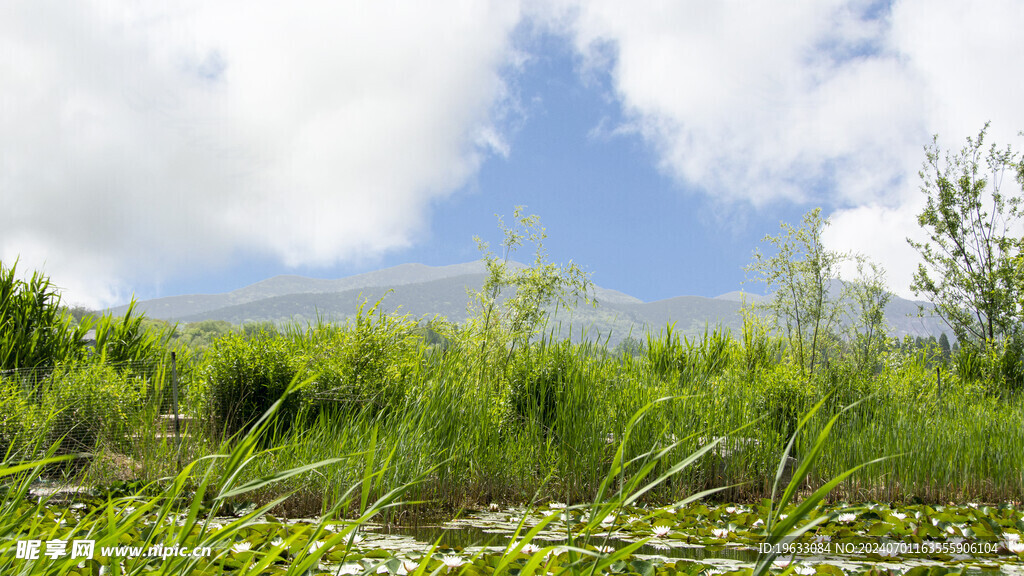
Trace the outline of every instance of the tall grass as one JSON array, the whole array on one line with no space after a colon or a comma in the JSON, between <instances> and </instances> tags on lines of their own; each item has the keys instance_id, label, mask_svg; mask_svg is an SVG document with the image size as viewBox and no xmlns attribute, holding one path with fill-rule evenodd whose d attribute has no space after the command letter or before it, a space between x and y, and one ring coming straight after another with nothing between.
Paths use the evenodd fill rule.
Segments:
<instances>
[{"instance_id":1,"label":"tall grass","mask_svg":"<svg viewBox=\"0 0 1024 576\"><path fill-rule=\"evenodd\" d=\"M669 502L716 486L732 486L718 498L753 501L771 496L782 454L789 454L784 471L787 479L809 454L815 437L838 413L857 402L835 426L802 487L808 491L867 461L891 457L858 470L837 487L836 498L913 501L1018 500L1024 489L1018 456L1024 452L1024 403L1019 396L997 394L970 375L936 363L935 356L890 348L870 372L836 357L812 378L803 377L777 341L756 326L746 327L739 339L715 330L691 340L671 330L649 338L643 355L614 355L602 346L543 338L514 350L493 365L480 357L479 336L461 327L433 322L434 336L426 341L413 321L370 310L345 326L326 324L225 336L185 367L183 410L208 425L191 431L181 447L143 431L130 446L111 433L87 449L99 455L87 469L90 484L119 479L114 460L127 461L146 481L174 471L169 462L216 453L221 442L251 427L296 377L310 378L308 386L290 396L260 442L276 449L258 453L240 474L247 479L323 461L331 463L248 494L262 504L290 494L274 511L294 517L317 515L334 507L341 497L338 487L361 481L369 463L390 463L373 481L374 495L421 479L411 490L412 500L430 503L410 506L401 513L428 514L491 502L524 503L539 495L566 502L589 502L600 492L605 473L630 426L633 440L623 456L630 460L653 449L670 448L653 473L667 471L670 462L713 444L696 462L643 495L647 502ZM43 418L42 429L58 423L56 400L46 409L4 391L0 400L13 408L0 425L0 439L29 418ZM817 414L803 425L808 435L786 450L802 415L825 398ZM673 400L655 403L638 423L630 420L640 409L665 396ZM133 413L149 423L156 414L136 409ZM941 387L937 383L935 367L943 369Z\"/></svg>"}]
</instances>

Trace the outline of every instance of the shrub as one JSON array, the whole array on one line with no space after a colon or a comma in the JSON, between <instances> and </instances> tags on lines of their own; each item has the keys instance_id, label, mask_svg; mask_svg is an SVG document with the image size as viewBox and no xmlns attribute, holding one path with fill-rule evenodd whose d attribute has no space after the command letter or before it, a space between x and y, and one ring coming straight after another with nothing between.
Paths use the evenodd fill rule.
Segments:
<instances>
[{"instance_id":1,"label":"shrub","mask_svg":"<svg viewBox=\"0 0 1024 576\"><path fill-rule=\"evenodd\" d=\"M281 335L260 331L249 337L243 334L231 334L216 340L205 356L205 362L198 374L201 400L208 429L214 438L230 437L248 428L279 399L297 374L295 363L291 360L288 341ZM278 432L289 425L296 414L299 402L291 396L278 414Z\"/></svg>"},{"instance_id":2,"label":"shrub","mask_svg":"<svg viewBox=\"0 0 1024 576\"><path fill-rule=\"evenodd\" d=\"M421 359L421 346L423 341L414 322L405 317L377 313L379 302L366 314L361 306L353 322L340 327L323 324L311 327L303 334L295 336L296 358L313 379L302 391L303 406L308 418L315 419L323 410L365 410L374 415L390 415L403 406L410 376L416 371Z\"/></svg>"}]
</instances>

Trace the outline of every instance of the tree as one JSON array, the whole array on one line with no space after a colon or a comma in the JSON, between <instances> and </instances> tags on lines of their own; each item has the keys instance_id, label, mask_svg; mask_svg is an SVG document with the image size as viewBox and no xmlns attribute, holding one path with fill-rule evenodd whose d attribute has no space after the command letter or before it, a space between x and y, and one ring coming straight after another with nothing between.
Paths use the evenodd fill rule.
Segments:
<instances>
[{"instance_id":1,"label":"tree","mask_svg":"<svg viewBox=\"0 0 1024 576\"><path fill-rule=\"evenodd\" d=\"M826 250L822 242L822 234L829 221L821 218L821 208L816 208L805 215L799 229L785 222L780 224L782 231L778 236L767 236L762 240L776 247L777 254L769 258L755 249L752 263L745 268L746 272L756 274L755 280L764 282L775 295L766 306L772 312L777 326L783 331L793 355L803 373L813 376L827 342L834 340L841 313L840 299L834 299L830 294L831 283L838 278L838 267L849 255Z\"/></svg>"},{"instance_id":2,"label":"tree","mask_svg":"<svg viewBox=\"0 0 1024 576\"><path fill-rule=\"evenodd\" d=\"M513 212L514 225L507 228L502 218L498 216L499 227L503 235L501 256L497 256L490 250L489 244L478 237L474 237L489 273L481 291L469 290L472 300L469 306L477 312L470 324L482 334L481 351L486 359L494 349L507 351L509 356L516 346L522 346L537 333L552 306L573 307L580 298L596 306L596 302L591 296L593 285L588 275L572 262L565 267L549 263L542 241L548 237L537 215L523 215L524 206L517 206ZM526 241L535 246L534 260L531 266L516 265L510 258Z\"/></svg>"},{"instance_id":3,"label":"tree","mask_svg":"<svg viewBox=\"0 0 1024 576\"><path fill-rule=\"evenodd\" d=\"M884 318L885 309L893 295L886 288L884 268L862 256L855 256L858 274L857 280L845 286L847 294L851 301L848 311L850 318L851 342L853 347L855 363L862 369L874 369L876 360L884 347L886 340L887 325Z\"/></svg>"},{"instance_id":4,"label":"tree","mask_svg":"<svg viewBox=\"0 0 1024 576\"><path fill-rule=\"evenodd\" d=\"M1007 232L1020 218L1020 195L1004 195L1001 187L1007 172L1015 174L1018 182L1024 186L1024 165L1010 148L998 149L994 143L985 150L986 123L976 138L968 137L966 145L956 154L941 154L935 137L930 145L925 147L926 157L920 176L922 181L921 190L928 200L917 221L929 238L922 242L907 239L923 259L914 275L911 288L916 295L925 295L960 342L986 347L1008 334L1021 319L1020 239L1010 236Z\"/></svg>"},{"instance_id":5,"label":"tree","mask_svg":"<svg viewBox=\"0 0 1024 576\"><path fill-rule=\"evenodd\" d=\"M938 343L944 360L949 360L951 353L951 348L950 343L948 337L944 331L938 339Z\"/></svg>"}]
</instances>

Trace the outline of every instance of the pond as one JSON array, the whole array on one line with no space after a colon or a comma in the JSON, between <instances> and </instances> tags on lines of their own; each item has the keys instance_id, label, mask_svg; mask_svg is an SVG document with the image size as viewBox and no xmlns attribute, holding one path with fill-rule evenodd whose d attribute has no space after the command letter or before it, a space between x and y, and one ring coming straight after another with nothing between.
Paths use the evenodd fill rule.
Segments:
<instances>
[{"instance_id":1,"label":"pond","mask_svg":"<svg viewBox=\"0 0 1024 576\"><path fill-rule=\"evenodd\" d=\"M1011 506L912 506L897 508L876 504L822 508L819 512L830 518L801 539L775 548L780 554L779 567L795 563L799 573L822 573L820 566L832 566L848 573L863 572L875 567L901 573L916 567L965 568L967 572L982 574L1024 574L1024 549L1018 537L1024 527L1019 508ZM696 561L723 572L754 566L764 546L764 519L766 510L750 506L697 504L686 508L635 509L631 512L603 518L598 529L574 536L573 545L620 548L647 538L647 543L632 553L634 557L666 561ZM368 532L382 537L411 539L425 551L434 545L470 554L483 550L501 553L513 541L518 527L520 536L541 521L547 513L560 515L530 541L542 547L568 544L567 520L578 533L581 522L588 520L586 511L558 512L561 507L556 503L531 512L521 509L471 511L454 520L435 524L397 527L367 526Z\"/></svg>"}]
</instances>

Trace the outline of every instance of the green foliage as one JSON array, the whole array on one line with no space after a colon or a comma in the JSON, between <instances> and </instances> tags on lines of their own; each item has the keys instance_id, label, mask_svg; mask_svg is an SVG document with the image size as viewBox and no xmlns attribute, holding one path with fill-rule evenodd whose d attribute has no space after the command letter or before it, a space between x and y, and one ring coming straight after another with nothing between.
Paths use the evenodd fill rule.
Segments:
<instances>
[{"instance_id":1,"label":"green foliage","mask_svg":"<svg viewBox=\"0 0 1024 576\"><path fill-rule=\"evenodd\" d=\"M203 321L190 323L178 328L175 332L173 342L194 350L205 350L215 341L231 332L232 324L223 320L205 320Z\"/></svg>"},{"instance_id":2,"label":"green foliage","mask_svg":"<svg viewBox=\"0 0 1024 576\"><path fill-rule=\"evenodd\" d=\"M345 325L338 327L322 323L292 335L295 359L314 378L302 391L303 405L309 412L309 417L315 417L323 410L367 410L372 414L390 414L400 410L404 404L409 377L419 367L421 339L417 336L417 323L407 317L384 314L379 301L367 312L360 306L354 319Z\"/></svg>"},{"instance_id":3,"label":"green foliage","mask_svg":"<svg viewBox=\"0 0 1024 576\"><path fill-rule=\"evenodd\" d=\"M37 435L42 423L48 420L37 403L31 400L31 395L35 393L27 391L19 381L13 378L0 378L0 454L16 454L20 455L25 447L33 445L32 441Z\"/></svg>"},{"instance_id":4,"label":"green foliage","mask_svg":"<svg viewBox=\"0 0 1024 576\"><path fill-rule=\"evenodd\" d=\"M843 298L834 299L829 292L832 282L838 278L838 267L849 256L827 250L822 243L822 234L829 221L821 218L820 207L806 213L800 227L796 228L785 222L781 223L782 232L777 236L766 236L764 241L770 243L778 252L769 258L756 249L751 263L745 270L755 275L755 280L764 282L773 294L772 300L765 306L773 315L789 344L789 349L801 371L812 376L823 357L828 343L834 342L842 310L840 303Z\"/></svg>"},{"instance_id":5,"label":"green foliage","mask_svg":"<svg viewBox=\"0 0 1024 576\"><path fill-rule=\"evenodd\" d=\"M124 449L133 442L128 435L137 430L146 405L149 385L146 379L128 370L118 370L111 366L92 363L83 365L62 367L51 373L42 386L41 397L45 412L53 415L36 425L46 425L46 443L59 445L58 454L92 452L102 441Z\"/></svg>"},{"instance_id":6,"label":"green foliage","mask_svg":"<svg viewBox=\"0 0 1024 576\"><path fill-rule=\"evenodd\" d=\"M507 370L508 387L502 401L505 405L506 427L521 427L529 421L538 424L549 431L554 425L568 388L582 380L586 359L581 357L579 348L567 341L553 342L543 339L538 343L519 349L514 355Z\"/></svg>"},{"instance_id":7,"label":"green foliage","mask_svg":"<svg viewBox=\"0 0 1024 576\"><path fill-rule=\"evenodd\" d=\"M695 381L705 381L723 372L730 364L732 357L732 338L728 331L717 327L710 332L706 326L703 335L699 338L680 337L673 324L669 324L662 335L656 337L648 333L646 349L647 364L654 374L686 382Z\"/></svg>"},{"instance_id":8,"label":"green foliage","mask_svg":"<svg viewBox=\"0 0 1024 576\"><path fill-rule=\"evenodd\" d=\"M925 296L953 331L960 343L984 347L994 344L1021 321L1020 239L1010 235L1010 230L1020 218L1020 196L1005 196L1000 188L1006 172L1015 172L1019 183L1024 187L1024 164L1011 148L999 149L993 144L985 150L986 123L976 138L968 138L965 146L956 154L940 153L936 136L926 150L926 158L920 176L922 180L921 190L927 202L917 221L929 237L925 242L908 241L922 256L911 287L916 294Z\"/></svg>"},{"instance_id":9,"label":"green foliage","mask_svg":"<svg viewBox=\"0 0 1024 576\"><path fill-rule=\"evenodd\" d=\"M73 324L71 315L65 312L60 303L60 294L47 276L37 271L27 281L17 278L17 262L9 268L0 261L0 370L52 366L56 363L81 357L84 351L82 340L89 327L88 323Z\"/></svg>"},{"instance_id":10,"label":"green foliage","mask_svg":"<svg viewBox=\"0 0 1024 576\"><path fill-rule=\"evenodd\" d=\"M861 370L874 371L877 367L877 362L881 351L885 345L887 328L884 316L885 309L892 297L891 293L886 289L884 268L861 257L856 257L858 279L847 286L847 293L852 305L849 307L850 319L849 325L851 334L849 340L852 350L854 364Z\"/></svg>"},{"instance_id":11,"label":"green foliage","mask_svg":"<svg viewBox=\"0 0 1024 576\"><path fill-rule=\"evenodd\" d=\"M549 306L574 307L579 299L596 304L590 295L593 285L588 275L572 262L563 267L549 262L542 242L548 237L537 215L523 215L524 206L516 206L513 216L515 222L512 227L507 227L499 215L499 227L504 237L501 244L501 254L497 256L490 250L488 243L476 237L476 241L488 271L488 277L480 291L470 291L472 316L469 325L471 329L481 334L481 356L502 355L518 346L523 346L537 334L549 312ZM535 246L535 253L532 265L520 268L512 267L511 256L527 242Z\"/></svg>"},{"instance_id":12,"label":"green foliage","mask_svg":"<svg viewBox=\"0 0 1024 576\"><path fill-rule=\"evenodd\" d=\"M633 357L642 355L645 351L644 343L640 340L632 336L627 336L616 345L612 353L617 356L629 356Z\"/></svg>"},{"instance_id":13,"label":"green foliage","mask_svg":"<svg viewBox=\"0 0 1024 576\"><path fill-rule=\"evenodd\" d=\"M799 368L792 365L782 364L775 364L771 369L761 372L757 383L755 407L755 413L762 415L765 419L766 428L782 439L788 439L795 432L800 416L812 407L821 397L815 380L809 383L800 378Z\"/></svg>"},{"instance_id":14,"label":"green foliage","mask_svg":"<svg viewBox=\"0 0 1024 576\"><path fill-rule=\"evenodd\" d=\"M97 320L95 326L95 351L99 362L117 364L156 360L162 355L171 331L169 327L159 331L151 327L147 329L144 323L145 319L143 315L134 316L136 303L133 299L122 318L116 319L105 315Z\"/></svg>"},{"instance_id":15,"label":"green foliage","mask_svg":"<svg viewBox=\"0 0 1024 576\"><path fill-rule=\"evenodd\" d=\"M17 278L16 265L6 268L0 261L0 370L23 368L48 368L64 363L73 363L88 357L107 363L124 363L158 359L163 353L168 332L146 328L143 315L133 316L136 303L132 301L123 317L117 319L107 314L98 318L75 309L69 311L62 306L60 294L47 276L37 271L26 281ZM86 334L95 328L95 347L90 351L85 340Z\"/></svg>"},{"instance_id":16,"label":"green foliage","mask_svg":"<svg viewBox=\"0 0 1024 576\"><path fill-rule=\"evenodd\" d=\"M761 371L768 368L778 362L782 347L782 342L771 334L769 327L761 316L757 315L753 307L745 307L740 311L743 317L741 362L749 377L754 377Z\"/></svg>"},{"instance_id":17,"label":"green foliage","mask_svg":"<svg viewBox=\"0 0 1024 576\"><path fill-rule=\"evenodd\" d=\"M198 388L209 432L216 438L230 437L247 429L279 399L298 374L287 340L279 334L259 332L251 337L240 334L231 334L216 340L197 376L200 380ZM283 417L278 421L286 428L298 410L299 398L292 396L281 409Z\"/></svg>"}]
</instances>

